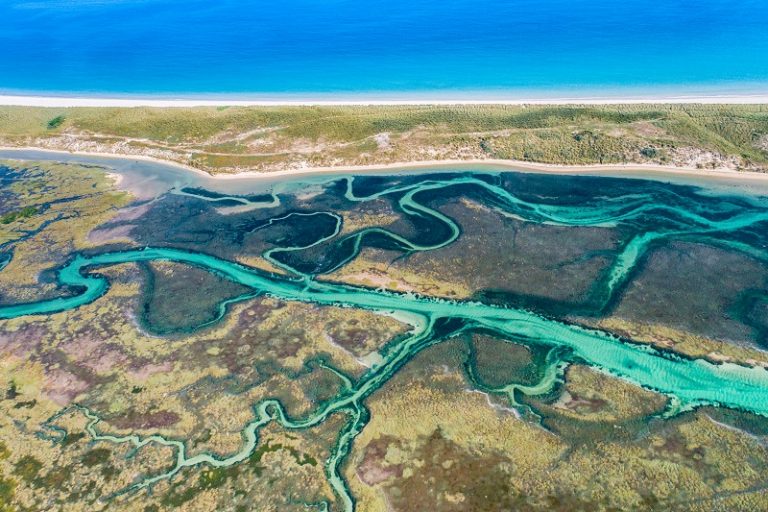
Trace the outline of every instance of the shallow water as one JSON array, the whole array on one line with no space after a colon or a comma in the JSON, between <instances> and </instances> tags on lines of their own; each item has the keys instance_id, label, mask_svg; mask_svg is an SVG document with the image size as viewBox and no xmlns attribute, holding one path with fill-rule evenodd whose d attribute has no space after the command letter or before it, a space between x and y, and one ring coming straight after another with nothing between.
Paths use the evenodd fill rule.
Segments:
<instances>
[{"instance_id":1,"label":"shallow water","mask_svg":"<svg viewBox=\"0 0 768 512\"><path fill-rule=\"evenodd\" d=\"M337 171L300 173L273 177L266 175L217 178L170 163L127 158L30 149L0 149L0 159L61 162L101 166L109 169L122 177L120 188L128 190L139 199L153 198L170 190L182 191L186 188L199 188L220 194L241 195L262 194L272 192L296 193L301 190L311 190L343 177L349 173L342 168ZM730 177L708 175L704 170L699 176L671 171L649 170L629 168L615 171L603 170L584 170L576 172L572 176L591 176L624 178L655 181L701 187L701 193L725 193L746 194L752 196L768 196L768 181L760 176L752 177L746 175ZM508 171L536 174L536 171L478 163L474 164L451 164L422 167L407 166L400 169L373 169L354 172L360 176L417 176L433 172L470 172L495 173Z\"/></svg>"}]
</instances>

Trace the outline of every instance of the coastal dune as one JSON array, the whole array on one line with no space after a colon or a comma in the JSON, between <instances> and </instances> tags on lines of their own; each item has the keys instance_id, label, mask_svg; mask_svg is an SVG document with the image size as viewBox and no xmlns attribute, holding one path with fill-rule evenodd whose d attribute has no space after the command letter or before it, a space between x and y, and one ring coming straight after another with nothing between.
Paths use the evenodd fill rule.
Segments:
<instances>
[{"instance_id":1,"label":"coastal dune","mask_svg":"<svg viewBox=\"0 0 768 512\"><path fill-rule=\"evenodd\" d=\"M768 105L667 103L602 105L487 103L441 104L314 104L261 103L257 106L228 106L225 100L210 100L206 103L176 103L172 100L107 99L25 97L30 103L39 102L48 106L0 106L0 147L5 158L50 159L56 154L125 159L168 164L215 180L278 179L314 174L351 172L358 173L467 168L668 179L697 178L765 182L768 169ZM153 100L174 108L154 106Z\"/></svg>"}]
</instances>

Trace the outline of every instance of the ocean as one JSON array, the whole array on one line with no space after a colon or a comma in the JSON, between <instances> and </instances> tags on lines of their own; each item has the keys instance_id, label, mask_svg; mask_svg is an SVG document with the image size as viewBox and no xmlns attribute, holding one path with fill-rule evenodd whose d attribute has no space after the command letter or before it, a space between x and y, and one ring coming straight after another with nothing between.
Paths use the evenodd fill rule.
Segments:
<instances>
[{"instance_id":1,"label":"ocean","mask_svg":"<svg viewBox=\"0 0 768 512\"><path fill-rule=\"evenodd\" d=\"M768 94L768 3L764 0L488 0L409 0L285 0L278 2L246 0L5 0L0 3L0 94L169 97L234 97L246 99L276 99L371 98L502 99L747 94Z\"/></svg>"}]
</instances>

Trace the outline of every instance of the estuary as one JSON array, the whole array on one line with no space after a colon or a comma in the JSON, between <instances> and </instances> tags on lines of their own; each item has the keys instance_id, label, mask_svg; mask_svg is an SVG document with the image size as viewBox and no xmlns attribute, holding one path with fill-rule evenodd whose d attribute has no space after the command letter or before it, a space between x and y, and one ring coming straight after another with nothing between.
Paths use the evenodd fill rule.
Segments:
<instances>
[{"instance_id":1,"label":"estuary","mask_svg":"<svg viewBox=\"0 0 768 512\"><path fill-rule=\"evenodd\" d=\"M291 432L314 428L340 412L346 419L325 462L325 474L338 500L334 508L352 512L357 502L342 472L354 442L372 418L365 402L423 350L467 333L482 332L514 344L543 349L547 355L535 383L483 384L470 364L466 375L471 384L485 393L505 397L514 411L531 412L524 399L551 394L564 384L566 368L578 364L665 396L668 404L656 417L671 418L704 406L732 409L768 417L768 372L763 367L692 356L623 337L574 318L602 318L615 311L658 251L678 242L707 247L765 264L767 257L768 202L762 197L701 190L693 187L643 181L600 178L567 178L568 184L556 185L551 178L492 172L455 172L409 176L332 176L306 185L321 188L301 203L298 192L265 191L260 195L227 195L189 186L161 194L160 200L186 204L200 205L208 220L198 222L196 231L183 224L170 226L160 207L143 215L145 228L134 228L132 247L94 248L73 252L55 270L55 283L60 292L38 300L4 301L0 306L0 320L64 313L97 302L110 292L110 278L99 272L112 266L166 263L196 268L240 287L234 297L222 297L208 320L182 326L183 333L204 330L222 321L236 304L262 297L306 304L364 310L399 320L408 330L378 350L379 358L358 376L325 362L321 365L340 382L337 392L302 414L291 414L279 398L266 398L250 404L254 417L241 427L242 446L233 453L194 452L186 440L159 434L109 432L98 410L75 402L46 421L47 428L62 439L69 433L57 425L58 419L74 412L87 418L86 432L93 441L130 446L135 452L153 444L174 450L173 463L164 470L146 474L107 498L130 495L173 478L184 469L196 467L229 468L245 462L259 448L261 431L273 423ZM585 229L617 233L606 248L591 249L568 265L598 260L606 262L577 303L516 292L512 283L507 291L481 289L467 297L432 296L421 290L406 291L341 282L338 273L372 250L396 254L395 262L447 249L472 233L473 225L450 214L468 201L480 215L496 216L500 221L560 230L562 248L572 243L568 237ZM751 344L761 347L763 327L750 313L767 298L758 285L742 294L727 313L752 328ZM359 207L390 209L405 224L371 225L346 229L347 212ZM259 268L236 261L236 256L252 236L264 237L259 254L271 268ZM170 232L199 233L202 225L211 230L204 241L174 242ZM0 271L13 260L10 252L1 259ZM567 278L547 286L571 288ZM447 208L449 198L462 198L463 203ZM231 242L216 241L223 231ZM213 218L229 227L210 225ZM502 272L495 278L504 282L508 277ZM159 234L154 226L169 230Z\"/></svg>"}]
</instances>

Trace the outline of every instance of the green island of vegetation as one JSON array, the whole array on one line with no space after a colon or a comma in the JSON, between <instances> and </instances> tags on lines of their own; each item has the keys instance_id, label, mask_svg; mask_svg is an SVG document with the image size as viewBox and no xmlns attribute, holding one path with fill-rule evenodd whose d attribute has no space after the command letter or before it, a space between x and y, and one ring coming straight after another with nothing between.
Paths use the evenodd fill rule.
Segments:
<instances>
[{"instance_id":1,"label":"green island of vegetation","mask_svg":"<svg viewBox=\"0 0 768 512\"><path fill-rule=\"evenodd\" d=\"M15 221L20 219L24 219L30 217L34 215L38 212L37 208L33 206L26 206L18 210L13 211L3 214L0 218L0 224L9 224Z\"/></svg>"}]
</instances>

